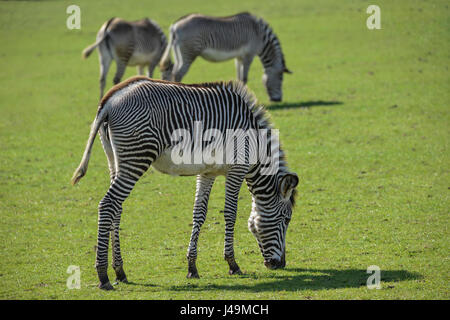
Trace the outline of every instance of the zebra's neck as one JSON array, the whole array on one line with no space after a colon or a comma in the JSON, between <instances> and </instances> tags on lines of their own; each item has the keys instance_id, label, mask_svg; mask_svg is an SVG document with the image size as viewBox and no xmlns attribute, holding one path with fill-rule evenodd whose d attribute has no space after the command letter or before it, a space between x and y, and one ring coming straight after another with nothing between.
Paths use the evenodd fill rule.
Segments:
<instances>
[{"instance_id":1,"label":"zebra's neck","mask_svg":"<svg viewBox=\"0 0 450 320\"><path fill-rule=\"evenodd\" d=\"M252 195L252 210L256 213L266 212L268 208L272 208L276 207L279 202L279 182L283 174L283 170L279 170L279 171L272 175L262 175L259 170L252 176L251 174L247 175L246 179L247 185L249 190Z\"/></svg>"},{"instance_id":2,"label":"zebra's neck","mask_svg":"<svg viewBox=\"0 0 450 320\"><path fill-rule=\"evenodd\" d=\"M266 69L278 64L284 67L285 61L284 63L284 58L278 38L268 24L262 20L259 21L262 37L263 44L261 52L257 55L259 56L263 66L265 70Z\"/></svg>"},{"instance_id":3,"label":"zebra's neck","mask_svg":"<svg viewBox=\"0 0 450 320\"><path fill-rule=\"evenodd\" d=\"M260 209L268 206L273 206L273 202L277 202L278 196L280 192L279 189L279 182L283 175L288 172L287 164L285 158L284 152L281 148L277 134L272 134L268 145L270 145L270 157L261 160L249 170L246 176L246 179L249 190L252 193L254 205L258 206ZM265 123L264 126L270 130L273 129Z\"/></svg>"}]
</instances>

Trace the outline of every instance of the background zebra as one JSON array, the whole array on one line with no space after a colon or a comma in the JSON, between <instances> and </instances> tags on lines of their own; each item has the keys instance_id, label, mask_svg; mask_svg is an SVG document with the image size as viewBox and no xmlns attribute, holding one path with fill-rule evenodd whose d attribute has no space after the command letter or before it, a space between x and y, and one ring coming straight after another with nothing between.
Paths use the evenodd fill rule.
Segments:
<instances>
[{"instance_id":1,"label":"background zebra","mask_svg":"<svg viewBox=\"0 0 450 320\"><path fill-rule=\"evenodd\" d=\"M112 18L104 23L98 32L96 42L83 50L82 54L83 58L87 58L97 46L99 49L100 73L100 100L103 95L108 71L112 60L116 60L117 69L113 80L114 84L119 83L124 73L127 66L137 66L139 75L142 75L145 67L148 67L148 76L152 78L154 69L158 64L167 45L167 41L163 32L156 22L150 19L146 18L136 21L126 21L120 18ZM166 63L165 67L166 77L170 75L172 65L170 59Z\"/></svg>"},{"instance_id":2,"label":"background zebra","mask_svg":"<svg viewBox=\"0 0 450 320\"><path fill-rule=\"evenodd\" d=\"M198 14L192 14L181 18L170 26L169 44L161 61L161 70L168 70L171 66L170 51L172 47L174 55L174 64L171 77L166 72L162 79L180 82L197 56L200 56L209 61L218 62L235 58L237 78L245 83L247 82L249 69L254 57L258 55L264 67L263 83L271 100L276 101L282 101L282 89L283 73L292 73L286 66L284 57L279 40L268 24L262 19L245 12L229 17L210 17Z\"/></svg>"},{"instance_id":3,"label":"background zebra","mask_svg":"<svg viewBox=\"0 0 450 320\"><path fill-rule=\"evenodd\" d=\"M224 132L228 129L268 129L272 129L261 106L256 105L255 100L242 83L213 83L197 85L188 85L154 80L144 77L134 77L112 88L102 99L94 121L82 160L71 181L74 185L85 175L94 139L98 131L109 163L111 182L110 188L99 204L98 243L96 265L101 289L112 289L107 274L108 239L111 232L113 255L112 263L118 281L126 282L119 242L119 227L123 201L127 198L139 178L152 165L161 172L176 175L197 175L197 184L193 214L193 227L187 254L188 264L188 278L199 277L196 265L197 245L200 229L206 218L209 195L216 176L225 175L225 233L224 256L229 265L229 274L241 274L240 269L235 260L233 242L238 196L244 178L253 197L252 211L248 223L249 229L256 238L267 268L285 267L285 238L294 203L294 190L298 183L297 174L289 172L276 135L270 135L271 153L277 155L278 161L269 163L274 169L271 175L263 174L263 162L251 164L245 162L223 163L174 164L172 152L178 142L172 139L174 132L183 128L195 137L194 122L201 122L205 129L214 129ZM234 150L238 153L252 152L255 144L237 145Z\"/></svg>"}]
</instances>

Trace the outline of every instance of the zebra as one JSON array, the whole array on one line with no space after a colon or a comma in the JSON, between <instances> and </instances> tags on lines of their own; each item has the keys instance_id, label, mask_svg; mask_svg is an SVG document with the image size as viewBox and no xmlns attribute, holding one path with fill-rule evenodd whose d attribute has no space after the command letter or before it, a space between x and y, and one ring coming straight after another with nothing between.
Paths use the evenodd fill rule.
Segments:
<instances>
[{"instance_id":1,"label":"zebra","mask_svg":"<svg viewBox=\"0 0 450 320\"><path fill-rule=\"evenodd\" d=\"M283 73L292 73L286 66L284 56L278 38L266 21L247 12L243 12L233 16L225 17L211 17L198 14L191 14L183 17L170 26L169 44L166 49L160 63L161 70L166 70L173 67L171 76L167 71L162 79L180 82L198 55L211 62L218 62L235 58L237 78L247 84L249 68L254 58L258 54L264 68L263 82L271 101L278 102L282 100L282 89ZM171 64L170 55L171 48L173 49L174 59L174 65Z\"/></svg>"},{"instance_id":2,"label":"zebra","mask_svg":"<svg viewBox=\"0 0 450 320\"><path fill-rule=\"evenodd\" d=\"M98 46L99 50L100 72L100 100L103 95L108 71L112 60L115 60L117 68L113 81L114 84L118 84L123 76L127 66L137 66L138 75L144 74L144 68L148 66L148 76L153 78L153 73L155 68L159 63L161 57L167 45L167 39L163 32L156 22L147 18L132 22L113 17L103 24L97 34L96 42L83 50L82 56L85 60ZM171 74L172 64L169 57L161 77L166 77Z\"/></svg>"},{"instance_id":3,"label":"zebra","mask_svg":"<svg viewBox=\"0 0 450 320\"><path fill-rule=\"evenodd\" d=\"M257 104L254 96L242 82L222 82L198 84L185 84L136 76L112 87L100 101L80 165L74 172L71 182L74 186L86 173L93 143L98 131L108 161L111 181L109 189L99 204L98 233L96 261L96 268L100 282L99 287L108 290L113 289L107 274L109 234L112 242L112 266L116 274L116 283L127 282L120 251L119 232L122 204L128 196L138 180L151 165L162 173L180 176L196 176L196 188L192 231L187 252L188 268L187 278L199 278L196 266L198 240L201 227L206 218L209 195L216 176L225 175L225 227L224 258L228 262L230 275L242 273L235 260L233 241L239 191L244 179L252 196L252 210L247 226L257 240L266 267L272 269L285 267L285 238L295 200L296 187L299 181L297 174L289 171L276 134L271 134L267 143L270 147L270 153L278 155L273 162L249 161L217 163L206 162L181 164L175 162L173 155L180 143L174 138L174 133L183 129L195 137L195 122L201 122L205 129L257 129L272 129L263 107ZM236 144L234 150L249 152L255 145L253 140L243 146ZM269 175L263 169L273 169Z\"/></svg>"}]
</instances>

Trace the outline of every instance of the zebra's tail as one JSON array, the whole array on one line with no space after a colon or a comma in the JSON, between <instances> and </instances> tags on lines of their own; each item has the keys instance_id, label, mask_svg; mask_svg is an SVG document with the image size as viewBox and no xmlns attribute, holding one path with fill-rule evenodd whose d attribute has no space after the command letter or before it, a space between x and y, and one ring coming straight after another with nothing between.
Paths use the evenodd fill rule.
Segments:
<instances>
[{"instance_id":1,"label":"zebra's tail","mask_svg":"<svg viewBox=\"0 0 450 320\"><path fill-rule=\"evenodd\" d=\"M88 58L98 45L106 39L108 35L108 28L110 24L114 18L111 18L111 19L107 21L107 23L102 26L101 31L103 31L103 33L101 37L93 44L85 48L82 52L82 58L84 59Z\"/></svg>"},{"instance_id":2,"label":"zebra's tail","mask_svg":"<svg viewBox=\"0 0 450 320\"><path fill-rule=\"evenodd\" d=\"M90 56L90 55L95 49L105 38L104 36L103 38L102 38L86 48L82 51L82 58L85 59Z\"/></svg>"},{"instance_id":3,"label":"zebra's tail","mask_svg":"<svg viewBox=\"0 0 450 320\"><path fill-rule=\"evenodd\" d=\"M86 174L93 144L97 133L100 127L106 119L107 113L106 108L102 108L102 110L100 110L91 126L91 130L83 156L80 164L75 171L71 180L71 184L74 185Z\"/></svg>"},{"instance_id":4,"label":"zebra's tail","mask_svg":"<svg viewBox=\"0 0 450 320\"><path fill-rule=\"evenodd\" d=\"M160 68L161 70L165 70L169 69L172 65L171 59L170 56L171 49L175 35L174 32L174 27L172 26L170 27L169 36L169 41L167 45L160 61Z\"/></svg>"}]
</instances>

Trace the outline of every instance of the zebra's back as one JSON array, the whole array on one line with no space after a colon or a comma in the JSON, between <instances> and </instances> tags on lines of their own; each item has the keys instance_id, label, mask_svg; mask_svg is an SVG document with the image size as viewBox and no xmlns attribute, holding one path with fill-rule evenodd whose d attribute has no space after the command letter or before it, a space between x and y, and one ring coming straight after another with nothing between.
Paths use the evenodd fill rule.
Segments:
<instances>
[{"instance_id":1,"label":"zebra's back","mask_svg":"<svg viewBox=\"0 0 450 320\"><path fill-rule=\"evenodd\" d=\"M257 153L256 136L258 129L270 128L264 117L264 111L257 106L255 98L242 83L230 82L209 83L189 85L140 77L134 77L111 89L102 101L99 112L104 108L108 108L108 123L114 135L120 138L116 144L125 151L130 146L152 140L158 141L151 152L158 155L153 166L161 172L174 175L189 175L207 174L224 175L233 164L244 162L246 156ZM179 157L175 153L181 146L181 140L190 142L189 146L183 145L184 150L188 150L192 154ZM204 158L211 155L212 151L213 160ZM250 164L256 164L255 160Z\"/></svg>"}]
</instances>

